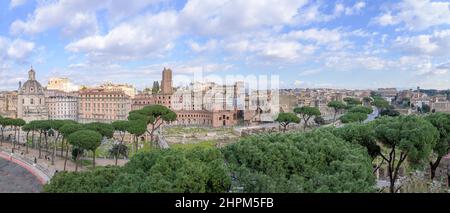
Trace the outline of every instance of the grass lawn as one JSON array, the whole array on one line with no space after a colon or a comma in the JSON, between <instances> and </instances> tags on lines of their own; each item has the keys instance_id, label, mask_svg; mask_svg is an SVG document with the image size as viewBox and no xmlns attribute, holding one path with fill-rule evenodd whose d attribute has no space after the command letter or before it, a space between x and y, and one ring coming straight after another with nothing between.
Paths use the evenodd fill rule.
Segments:
<instances>
[{"instance_id":1,"label":"grass lawn","mask_svg":"<svg viewBox=\"0 0 450 213\"><path fill-rule=\"evenodd\" d=\"M215 146L217 142L214 140L208 140L206 141L202 141L198 143L180 144L173 144L169 147L176 149L192 149L197 147L206 148L211 148L215 147Z\"/></svg>"},{"instance_id":2,"label":"grass lawn","mask_svg":"<svg viewBox=\"0 0 450 213\"><path fill-rule=\"evenodd\" d=\"M195 127L172 127L164 129L164 134L169 135L187 134L191 134L195 133L202 134L206 134L208 131L209 130L205 128Z\"/></svg>"}]
</instances>

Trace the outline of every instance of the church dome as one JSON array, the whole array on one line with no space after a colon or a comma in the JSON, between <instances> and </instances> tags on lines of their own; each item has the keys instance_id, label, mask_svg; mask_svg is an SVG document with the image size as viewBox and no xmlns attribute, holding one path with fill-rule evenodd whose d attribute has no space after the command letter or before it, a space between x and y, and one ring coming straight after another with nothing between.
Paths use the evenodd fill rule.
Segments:
<instances>
[{"instance_id":1,"label":"church dome","mask_svg":"<svg viewBox=\"0 0 450 213\"><path fill-rule=\"evenodd\" d=\"M39 82L35 79L35 72L31 67L31 69L29 72L29 79L24 83L20 89L20 94L43 94L43 88Z\"/></svg>"}]
</instances>

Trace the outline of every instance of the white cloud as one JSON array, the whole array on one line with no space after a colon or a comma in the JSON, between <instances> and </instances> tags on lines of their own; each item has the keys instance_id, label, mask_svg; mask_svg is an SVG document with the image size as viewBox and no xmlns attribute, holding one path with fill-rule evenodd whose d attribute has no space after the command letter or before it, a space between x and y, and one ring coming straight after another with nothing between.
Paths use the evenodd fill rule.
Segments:
<instances>
[{"instance_id":1,"label":"white cloud","mask_svg":"<svg viewBox=\"0 0 450 213\"><path fill-rule=\"evenodd\" d=\"M35 46L36 45L32 42L28 42L20 39L17 39L13 41L7 51L7 55L11 58L13 59L20 60L24 59L30 55L30 54L33 50Z\"/></svg>"},{"instance_id":2,"label":"white cloud","mask_svg":"<svg viewBox=\"0 0 450 213\"><path fill-rule=\"evenodd\" d=\"M0 52L0 59L2 59L2 61L10 61L18 63L25 62L23 61L27 60L34 50L35 48L35 43L27 41L20 39L11 40L11 39L3 37L0 36L0 49L5 50Z\"/></svg>"},{"instance_id":3,"label":"white cloud","mask_svg":"<svg viewBox=\"0 0 450 213\"><path fill-rule=\"evenodd\" d=\"M304 41L313 42L317 45L322 45L329 49L334 50L341 49L350 44L350 42L344 39L348 34L342 32L338 29L328 30L330 29L320 29L313 28L305 30L292 31L282 36L285 38Z\"/></svg>"},{"instance_id":4,"label":"white cloud","mask_svg":"<svg viewBox=\"0 0 450 213\"><path fill-rule=\"evenodd\" d=\"M9 8L12 9L13 9L22 5L26 3L27 0L11 0L10 3Z\"/></svg>"},{"instance_id":5,"label":"white cloud","mask_svg":"<svg viewBox=\"0 0 450 213\"><path fill-rule=\"evenodd\" d=\"M384 70L389 67L393 63L389 60L385 59L369 54L361 54L356 52L352 53L346 52L336 52L334 53L326 53L320 56L321 60L323 60L324 66L330 69L339 71L343 71L362 70L360 71L368 70L377 71Z\"/></svg>"},{"instance_id":6,"label":"white cloud","mask_svg":"<svg viewBox=\"0 0 450 213\"><path fill-rule=\"evenodd\" d=\"M175 12L168 11L159 13L155 15L151 14L135 17L132 21L120 24L112 29L105 35L96 35L86 37L71 43L66 46L66 50L76 53L84 53L92 59L111 60L131 60L145 58L151 56L156 56L165 52L173 48L174 44L171 42L178 36L177 27L177 18Z\"/></svg>"},{"instance_id":7,"label":"white cloud","mask_svg":"<svg viewBox=\"0 0 450 213\"><path fill-rule=\"evenodd\" d=\"M217 40L213 39L209 40L205 43L204 44L200 44L192 40L187 42L189 46L194 52L198 52L211 51L215 50L218 46L219 45Z\"/></svg>"},{"instance_id":8,"label":"white cloud","mask_svg":"<svg viewBox=\"0 0 450 213\"><path fill-rule=\"evenodd\" d=\"M405 64L404 60L406 60L403 58L408 58L409 62L410 63L406 64L410 70L414 75L423 76L441 76L446 74L450 72L450 67L448 67L448 64L438 64L432 63L431 59L429 58L407 57L402 57L402 64Z\"/></svg>"},{"instance_id":9,"label":"white cloud","mask_svg":"<svg viewBox=\"0 0 450 213\"><path fill-rule=\"evenodd\" d=\"M362 1L356 3L351 7L346 7L344 10L345 15L351 15L358 14L360 13L362 9L366 7L366 3Z\"/></svg>"},{"instance_id":10,"label":"white cloud","mask_svg":"<svg viewBox=\"0 0 450 213\"><path fill-rule=\"evenodd\" d=\"M433 26L446 25L450 24L450 2L446 1L417 0L416 0L404 0L399 3L394 5L390 10L373 19L373 22L377 23L382 26L395 25L403 23L408 30L423 30Z\"/></svg>"},{"instance_id":11,"label":"white cloud","mask_svg":"<svg viewBox=\"0 0 450 213\"><path fill-rule=\"evenodd\" d=\"M431 34L425 34L414 36L400 36L396 38L395 42L395 46L401 49L405 53L411 55L415 55L419 54L419 55L442 56L450 56L450 30L444 30L440 31L436 31Z\"/></svg>"},{"instance_id":12,"label":"white cloud","mask_svg":"<svg viewBox=\"0 0 450 213\"><path fill-rule=\"evenodd\" d=\"M186 30L192 33L206 35L230 35L236 33L240 33L257 30L263 28L293 24L298 14L298 9L304 6L308 0L268 0L264 1L256 0L237 1L223 0L213 0L209 1L197 0L189 0L180 13L180 20L181 26L184 26Z\"/></svg>"},{"instance_id":13,"label":"white cloud","mask_svg":"<svg viewBox=\"0 0 450 213\"><path fill-rule=\"evenodd\" d=\"M54 28L61 28L63 33L67 35L72 35L75 33L83 35L91 34L97 32L98 25L95 13L99 11L106 10L108 13L110 19L118 19L126 17L128 15L133 15L137 12L153 4L161 2L158 0L129 0L125 1L107 0L102 1L80 0L60 0L58 1L39 1L37 7L32 14L28 15L27 20L16 20L11 24L10 29L11 33L15 34L19 34L23 33L28 34L38 34Z\"/></svg>"},{"instance_id":14,"label":"white cloud","mask_svg":"<svg viewBox=\"0 0 450 213\"><path fill-rule=\"evenodd\" d=\"M296 22L303 24L308 24L316 22L327 22L342 16L345 15L349 16L359 14L366 5L367 4L363 1L356 2L353 6L346 6L341 3L336 4L334 8L333 13L329 14L326 13L321 10L326 4L325 4L320 1L310 3L307 7L301 8L298 16Z\"/></svg>"},{"instance_id":15,"label":"white cloud","mask_svg":"<svg viewBox=\"0 0 450 213\"><path fill-rule=\"evenodd\" d=\"M302 71L299 73L299 76L308 76L320 73L322 71L319 69L312 69L308 70Z\"/></svg>"}]
</instances>

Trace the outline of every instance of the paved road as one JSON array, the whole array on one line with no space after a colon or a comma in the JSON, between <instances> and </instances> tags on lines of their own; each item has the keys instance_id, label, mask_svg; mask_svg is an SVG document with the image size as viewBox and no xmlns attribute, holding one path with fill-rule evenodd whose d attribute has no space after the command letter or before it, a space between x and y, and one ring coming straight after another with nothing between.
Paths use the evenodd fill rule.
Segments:
<instances>
[{"instance_id":1,"label":"paved road","mask_svg":"<svg viewBox=\"0 0 450 213\"><path fill-rule=\"evenodd\" d=\"M37 193L42 191L42 186L37 178L25 169L16 164L0 158L0 193Z\"/></svg>"},{"instance_id":2,"label":"paved road","mask_svg":"<svg viewBox=\"0 0 450 213\"><path fill-rule=\"evenodd\" d=\"M379 112L377 108L372 106L373 110L373 112L372 113L368 115L368 118L363 122L366 123L372 121L379 116Z\"/></svg>"}]
</instances>

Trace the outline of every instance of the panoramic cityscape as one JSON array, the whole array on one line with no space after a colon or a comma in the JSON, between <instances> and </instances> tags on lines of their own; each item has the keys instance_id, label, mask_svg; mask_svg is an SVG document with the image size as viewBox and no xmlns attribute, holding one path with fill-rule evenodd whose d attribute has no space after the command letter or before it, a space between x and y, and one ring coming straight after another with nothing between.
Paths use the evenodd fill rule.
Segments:
<instances>
[{"instance_id":1,"label":"panoramic cityscape","mask_svg":"<svg viewBox=\"0 0 450 213\"><path fill-rule=\"evenodd\" d=\"M443 0L404 0L385 2L356 0L332 1L286 0L271 1L197 0L174 1L144 0L115 1L59 0L50 1L12 0L0 2L0 193L418 193L449 193L450 180L450 2Z\"/></svg>"}]
</instances>

